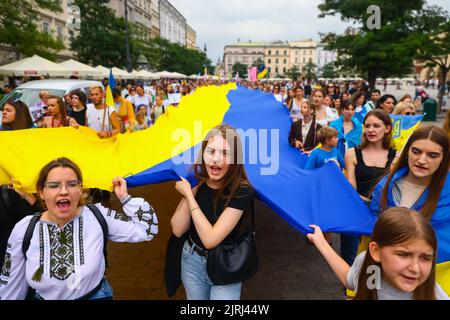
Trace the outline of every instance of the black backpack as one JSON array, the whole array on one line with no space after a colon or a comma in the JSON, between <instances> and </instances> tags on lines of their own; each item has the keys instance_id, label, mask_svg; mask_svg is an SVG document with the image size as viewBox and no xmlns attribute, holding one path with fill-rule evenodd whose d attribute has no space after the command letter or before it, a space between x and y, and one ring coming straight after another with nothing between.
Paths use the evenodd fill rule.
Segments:
<instances>
[{"instance_id":1,"label":"black backpack","mask_svg":"<svg viewBox=\"0 0 450 320\"><path fill-rule=\"evenodd\" d=\"M99 210L96 206L91 204L86 206L91 210L101 227L103 232L104 242L104 246L103 250L105 261L106 268L108 268L107 252L107 248L108 238L109 231L107 223L105 219ZM36 225L40 219L43 213L35 213L30 221L25 234L22 244L22 251L26 260L26 254L29 248L31 239Z\"/></svg>"},{"instance_id":2,"label":"black backpack","mask_svg":"<svg viewBox=\"0 0 450 320\"><path fill-rule=\"evenodd\" d=\"M107 251L107 247L108 237L109 231L107 223L105 219L99 210L95 205L86 205L91 211L94 215L99 223L102 229L104 238L104 244L103 253L104 255L106 268L108 268ZM29 248L31 239L34 232L35 227L37 223L40 219L43 213L35 213L30 221L25 234L22 245L22 251L26 260L26 254ZM25 300L35 300L35 290L29 286Z\"/></svg>"}]
</instances>

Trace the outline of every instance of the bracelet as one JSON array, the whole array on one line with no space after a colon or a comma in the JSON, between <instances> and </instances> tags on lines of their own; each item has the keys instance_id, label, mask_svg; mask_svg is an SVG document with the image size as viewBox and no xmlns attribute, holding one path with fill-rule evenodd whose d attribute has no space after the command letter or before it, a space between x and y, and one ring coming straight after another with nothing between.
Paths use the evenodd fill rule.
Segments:
<instances>
[{"instance_id":1,"label":"bracelet","mask_svg":"<svg viewBox=\"0 0 450 320\"><path fill-rule=\"evenodd\" d=\"M121 199L119 199L119 200L123 206L125 205L132 199L131 195L127 194L126 196Z\"/></svg>"},{"instance_id":2,"label":"bracelet","mask_svg":"<svg viewBox=\"0 0 450 320\"><path fill-rule=\"evenodd\" d=\"M197 207L199 206L195 207L192 209L190 209L191 214L194 210L199 209L201 208Z\"/></svg>"}]
</instances>

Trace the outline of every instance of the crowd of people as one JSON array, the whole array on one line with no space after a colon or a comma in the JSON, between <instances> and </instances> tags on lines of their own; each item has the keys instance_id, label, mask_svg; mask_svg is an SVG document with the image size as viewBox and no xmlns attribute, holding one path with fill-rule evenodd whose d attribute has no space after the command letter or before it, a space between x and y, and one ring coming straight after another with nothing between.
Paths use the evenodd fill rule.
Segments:
<instances>
[{"instance_id":1,"label":"crowd of people","mask_svg":"<svg viewBox=\"0 0 450 320\"><path fill-rule=\"evenodd\" d=\"M349 182L378 219L371 237L364 242L359 236L341 234L340 256L333 250L331 234L323 234L320 227L313 225L308 238L317 248L345 287L357 291L353 299L450 299L435 280L437 251L442 250L430 222L434 215L450 211L450 203L446 202L450 192L449 168L450 164L450 112L443 128L422 125L412 134L401 151L393 148L393 124L390 114L414 116L422 101L420 93L415 97L406 95L398 101L391 93L382 95L380 90L371 90L362 82L341 87L339 83L279 82L270 83L241 81L241 85L251 90L260 90L272 95L293 123L287 140L291 146L309 157L305 169L312 170L333 163L344 172ZM36 195L25 194L10 187L5 191L16 195L14 202L22 203L23 211L10 214L17 205L9 206L10 223L3 226L2 233L10 235L1 253L5 257L0 278L0 299L112 299L113 293L104 275L107 264L106 241L139 242L152 240L158 230L158 221L152 206L143 199L129 197L124 178L118 177L113 180L115 194L122 204L124 213L118 213L99 204L86 205L82 197L82 173L76 164L64 157L48 163L37 176ZM183 178L174 187L183 196L171 220L173 235L182 242L179 249L169 253L180 263L179 275L188 299L240 299L242 281L216 284L209 276L208 255L222 244L237 241L244 217L251 211L254 193L239 157L240 139L235 129L227 125L220 125L212 130L203 141L198 163L190 169L199 183L195 187ZM80 90L74 90L62 98L41 91L39 104L30 108L20 101L8 101L3 109L2 130L19 130L34 127L46 128L87 126L95 130L102 139L130 131L142 130L153 126L171 105L177 105L177 97L190 94L200 86L219 85L224 81L203 80L178 83L169 80L151 83L147 86L129 84L112 88L115 106L106 106L104 87L90 87L89 98ZM367 267L378 265L382 270L380 286L373 288L366 287ZM69 282L78 279L76 290Z\"/></svg>"}]
</instances>

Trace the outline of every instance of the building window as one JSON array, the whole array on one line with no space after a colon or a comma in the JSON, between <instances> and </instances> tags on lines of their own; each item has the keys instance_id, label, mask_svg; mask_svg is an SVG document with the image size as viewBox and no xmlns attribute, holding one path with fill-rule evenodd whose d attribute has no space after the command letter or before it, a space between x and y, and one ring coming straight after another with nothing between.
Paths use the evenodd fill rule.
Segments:
<instances>
[{"instance_id":1,"label":"building window","mask_svg":"<svg viewBox=\"0 0 450 320\"><path fill-rule=\"evenodd\" d=\"M295 62L297 65L298 62L298 58L295 58Z\"/></svg>"},{"instance_id":2,"label":"building window","mask_svg":"<svg viewBox=\"0 0 450 320\"><path fill-rule=\"evenodd\" d=\"M275 68L275 73L279 74L278 73L278 67Z\"/></svg>"},{"instance_id":3,"label":"building window","mask_svg":"<svg viewBox=\"0 0 450 320\"><path fill-rule=\"evenodd\" d=\"M309 62L312 62L312 58L309 58Z\"/></svg>"},{"instance_id":4,"label":"building window","mask_svg":"<svg viewBox=\"0 0 450 320\"><path fill-rule=\"evenodd\" d=\"M271 55L272 54L270 49L268 52L268 55Z\"/></svg>"},{"instance_id":5,"label":"building window","mask_svg":"<svg viewBox=\"0 0 450 320\"><path fill-rule=\"evenodd\" d=\"M310 55L312 55L312 48L310 51Z\"/></svg>"},{"instance_id":6,"label":"building window","mask_svg":"<svg viewBox=\"0 0 450 320\"><path fill-rule=\"evenodd\" d=\"M287 64L287 59L284 59L283 62L285 64Z\"/></svg>"},{"instance_id":7,"label":"building window","mask_svg":"<svg viewBox=\"0 0 450 320\"><path fill-rule=\"evenodd\" d=\"M277 49L276 51L276 55L278 56L279 55L279 51Z\"/></svg>"},{"instance_id":8,"label":"building window","mask_svg":"<svg viewBox=\"0 0 450 320\"><path fill-rule=\"evenodd\" d=\"M287 55L287 50L285 50L284 53L284 55Z\"/></svg>"},{"instance_id":9,"label":"building window","mask_svg":"<svg viewBox=\"0 0 450 320\"><path fill-rule=\"evenodd\" d=\"M286 68L284 66L283 70L283 74L287 73L286 72Z\"/></svg>"},{"instance_id":10,"label":"building window","mask_svg":"<svg viewBox=\"0 0 450 320\"><path fill-rule=\"evenodd\" d=\"M49 22L45 21L43 23L43 30L45 33L49 33L50 29L50 27Z\"/></svg>"},{"instance_id":11,"label":"building window","mask_svg":"<svg viewBox=\"0 0 450 320\"><path fill-rule=\"evenodd\" d=\"M271 67L268 67L268 72L270 75L271 71Z\"/></svg>"},{"instance_id":12,"label":"building window","mask_svg":"<svg viewBox=\"0 0 450 320\"><path fill-rule=\"evenodd\" d=\"M303 63L306 63L306 58L304 57L303 59Z\"/></svg>"},{"instance_id":13,"label":"building window","mask_svg":"<svg viewBox=\"0 0 450 320\"><path fill-rule=\"evenodd\" d=\"M275 61L276 65L277 64L279 63L279 59L277 58Z\"/></svg>"},{"instance_id":14,"label":"building window","mask_svg":"<svg viewBox=\"0 0 450 320\"><path fill-rule=\"evenodd\" d=\"M59 25L57 27L57 38L62 41L64 38L64 36L63 27Z\"/></svg>"},{"instance_id":15,"label":"building window","mask_svg":"<svg viewBox=\"0 0 450 320\"><path fill-rule=\"evenodd\" d=\"M268 64L271 64L271 59L268 59Z\"/></svg>"}]
</instances>

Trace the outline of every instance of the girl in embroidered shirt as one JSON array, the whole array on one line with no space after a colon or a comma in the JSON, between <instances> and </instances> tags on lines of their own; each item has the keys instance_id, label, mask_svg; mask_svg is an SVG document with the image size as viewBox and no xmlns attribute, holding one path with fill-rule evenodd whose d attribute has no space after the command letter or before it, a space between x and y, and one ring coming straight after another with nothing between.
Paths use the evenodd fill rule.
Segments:
<instances>
[{"instance_id":1,"label":"girl in embroidered shirt","mask_svg":"<svg viewBox=\"0 0 450 320\"><path fill-rule=\"evenodd\" d=\"M111 241L132 243L152 240L158 231L158 222L155 212L149 203L139 198L131 198L127 192L126 181L119 176L113 180L114 192L123 205L124 213L118 213L99 204L95 205L96 210L83 206L82 174L78 166L67 158L59 158L49 163L41 170L36 184L36 188L46 210L39 218L35 226L30 224L32 216L28 216L17 223L9 238L4 267L0 276L0 300L12 300L25 299L30 288L35 289L34 298L40 300L83 300L112 299L112 290L104 276L106 265L104 242L105 237ZM24 255L22 245L29 226L34 227L29 246ZM103 234L104 228L98 215L102 215L109 234Z\"/></svg>"},{"instance_id":2,"label":"girl in embroidered shirt","mask_svg":"<svg viewBox=\"0 0 450 320\"><path fill-rule=\"evenodd\" d=\"M325 240L320 227L313 225L314 233L307 235L308 239L315 245L341 282L347 289L357 291L352 299L359 300L450 300L447 295L435 280L435 263L437 252L437 243L434 231L430 223L415 211L405 208L391 208L380 215L373 232L368 251L362 252L356 259L351 267L341 258Z\"/></svg>"}]
</instances>

